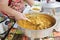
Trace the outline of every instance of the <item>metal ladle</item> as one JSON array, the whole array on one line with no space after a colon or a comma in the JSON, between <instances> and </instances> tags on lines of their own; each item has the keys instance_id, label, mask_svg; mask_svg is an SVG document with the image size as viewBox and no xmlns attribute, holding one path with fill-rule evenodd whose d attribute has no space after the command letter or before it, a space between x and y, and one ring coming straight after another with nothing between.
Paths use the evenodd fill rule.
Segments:
<instances>
[{"instance_id":1,"label":"metal ladle","mask_svg":"<svg viewBox=\"0 0 60 40\"><path fill-rule=\"evenodd\" d=\"M36 27L37 30L37 27L41 24L35 24L30 21L32 20L26 20L33 25L37 26Z\"/></svg>"},{"instance_id":2,"label":"metal ladle","mask_svg":"<svg viewBox=\"0 0 60 40\"><path fill-rule=\"evenodd\" d=\"M30 21L32 20L27 20L28 22L34 25L36 25Z\"/></svg>"}]
</instances>

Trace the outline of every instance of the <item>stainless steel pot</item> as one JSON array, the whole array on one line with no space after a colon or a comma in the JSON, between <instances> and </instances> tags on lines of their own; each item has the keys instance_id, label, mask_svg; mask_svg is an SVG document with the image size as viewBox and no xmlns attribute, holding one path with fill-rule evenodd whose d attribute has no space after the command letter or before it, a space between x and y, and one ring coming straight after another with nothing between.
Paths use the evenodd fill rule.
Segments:
<instances>
[{"instance_id":1,"label":"stainless steel pot","mask_svg":"<svg viewBox=\"0 0 60 40\"><path fill-rule=\"evenodd\" d=\"M43 38L48 36L52 34L53 30L57 25L58 23L55 17L50 15L46 14L49 19L50 18L52 21L53 22L54 22L53 26L49 28L41 30L31 30L20 27L24 30L22 30L26 36L27 36L34 39L35 38ZM45 13L40 13L44 15L45 15Z\"/></svg>"}]
</instances>

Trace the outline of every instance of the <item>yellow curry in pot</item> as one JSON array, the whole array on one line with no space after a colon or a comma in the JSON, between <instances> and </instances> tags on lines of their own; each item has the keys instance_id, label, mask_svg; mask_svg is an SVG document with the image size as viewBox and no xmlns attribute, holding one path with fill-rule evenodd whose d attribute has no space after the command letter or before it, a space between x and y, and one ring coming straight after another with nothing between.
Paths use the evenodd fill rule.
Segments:
<instances>
[{"instance_id":1,"label":"yellow curry in pot","mask_svg":"<svg viewBox=\"0 0 60 40\"><path fill-rule=\"evenodd\" d=\"M23 28L33 30L40 30L49 28L53 25L55 21L54 22L52 17L52 19L48 17L51 17L49 16L45 14L46 15L42 14L34 13L32 14L26 14L26 17L31 20L32 23L37 24L41 24L38 26L32 25L31 23L26 20L21 20L17 21L18 25Z\"/></svg>"}]
</instances>

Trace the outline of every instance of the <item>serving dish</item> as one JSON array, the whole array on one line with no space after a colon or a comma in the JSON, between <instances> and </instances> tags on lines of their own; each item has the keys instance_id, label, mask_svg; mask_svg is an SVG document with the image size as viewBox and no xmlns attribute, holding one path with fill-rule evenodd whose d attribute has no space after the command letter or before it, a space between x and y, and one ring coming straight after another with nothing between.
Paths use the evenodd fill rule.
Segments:
<instances>
[{"instance_id":1,"label":"serving dish","mask_svg":"<svg viewBox=\"0 0 60 40\"><path fill-rule=\"evenodd\" d=\"M16 23L24 30L21 30L25 33L24 34L31 38L42 38L48 36L52 33L54 28L56 28L56 27L58 23L55 17L47 14L45 13L41 13L41 14L45 15L49 15L47 16L49 19L49 17L53 19L52 21L54 21L54 25L49 28L41 30L32 30L21 27L20 24ZM33 11L33 13L34 13L34 12ZM50 19L50 20L51 20L52 19ZM28 25L28 24L27 23L27 25Z\"/></svg>"}]
</instances>

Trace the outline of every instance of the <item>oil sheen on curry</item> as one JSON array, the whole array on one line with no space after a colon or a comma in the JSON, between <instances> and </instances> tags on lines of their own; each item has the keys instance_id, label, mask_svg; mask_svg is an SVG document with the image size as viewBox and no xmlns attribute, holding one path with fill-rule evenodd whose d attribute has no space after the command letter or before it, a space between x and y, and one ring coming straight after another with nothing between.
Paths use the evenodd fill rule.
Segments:
<instances>
[{"instance_id":1,"label":"oil sheen on curry","mask_svg":"<svg viewBox=\"0 0 60 40\"><path fill-rule=\"evenodd\" d=\"M30 19L32 23L28 22L27 20L19 20L19 21L17 21L18 24L21 27L26 29L29 29L29 30L42 30L42 29L46 29L52 27L55 24L55 19L53 17L46 14L40 14L40 13L25 14L28 19ZM40 24L37 26L36 25L33 25L33 24ZM32 23L34 23L32 24Z\"/></svg>"}]
</instances>

